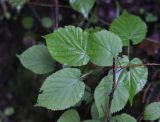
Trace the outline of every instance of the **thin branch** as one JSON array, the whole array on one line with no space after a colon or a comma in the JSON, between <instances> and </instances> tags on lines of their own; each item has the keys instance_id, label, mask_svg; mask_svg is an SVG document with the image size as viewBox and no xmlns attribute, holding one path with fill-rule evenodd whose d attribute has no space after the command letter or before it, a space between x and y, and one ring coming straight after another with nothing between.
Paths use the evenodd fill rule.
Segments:
<instances>
[{"instance_id":1,"label":"thin branch","mask_svg":"<svg viewBox=\"0 0 160 122\"><path fill-rule=\"evenodd\" d=\"M125 68L128 68L142 66L160 66L160 64L152 63L149 63L145 64L130 64L126 66L121 66L116 68L121 68L119 71Z\"/></svg>"},{"instance_id":2,"label":"thin branch","mask_svg":"<svg viewBox=\"0 0 160 122\"><path fill-rule=\"evenodd\" d=\"M29 4L35 6L46 7L50 7L51 8L56 7L56 5L46 4L42 3L30 2L26 2ZM59 7L64 8L72 8L70 6L64 5L60 5L59 3Z\"/></svg>"},{"instance_id":3,"label":"thin branch","mask_svg":"<svg viewBox=\"0 0 160 122\"><path fill-rule=\"evenodd\" d=\"M92 70L82 75L80 79L85 79L88 75L92 74L95 70Z\"/></svg>"},{"instance_id":4,"label":"thin branch","mask_svg":"<svg viewBox=\"0 0 160 122\"><path fill-rule=\"evenodd\" d=\"M59 4L58 0L54 0L55 8L55 22L54 29L57 29L59 25Z\"/></svg>"},{"instance_id":5,"label":"thin branch","mask_svg":"<svg viewBox=\"0 0 160 122\"><path fill-rule=\"evenodd\" d=\"M108 108L108 112L106 112L106 115L105 122L109 122L111 114L111 105L113 98L114 93L116 88L116 62L114 57L113 59L113 63L112 67L113 71L113 83L110 95L109 96L109 101Z\"/></svg>"}]
</instances>

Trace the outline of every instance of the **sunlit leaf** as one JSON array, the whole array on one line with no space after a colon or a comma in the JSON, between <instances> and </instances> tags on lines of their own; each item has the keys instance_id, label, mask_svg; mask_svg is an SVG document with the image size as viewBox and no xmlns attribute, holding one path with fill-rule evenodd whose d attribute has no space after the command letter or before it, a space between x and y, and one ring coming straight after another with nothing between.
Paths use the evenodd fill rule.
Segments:
<instances>
[{"instance_id":1,"label":"sunlit leaf","mask_svg":"<svg viewBox=\"0 0 160 122\"><path fill-rule=\"evenodd\" d=\"M82 32L82 29L78 27L71 26L67 26L64 28L60 28L58 29L54 32L43 37L46 39L46 40L49 51L53 58L59 62L65 65L74 66L79 66L87 64L89 60L89 58L87 54L87 41L88 35L86 32Z\"/></svg>"}]
</instances>

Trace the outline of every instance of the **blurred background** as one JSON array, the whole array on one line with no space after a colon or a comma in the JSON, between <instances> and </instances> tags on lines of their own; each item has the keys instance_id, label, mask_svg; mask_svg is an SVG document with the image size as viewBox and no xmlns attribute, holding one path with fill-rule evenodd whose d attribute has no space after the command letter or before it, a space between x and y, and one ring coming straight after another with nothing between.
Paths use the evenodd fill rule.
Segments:
<instances>
[{"instance_id":1,"label":"blurred background","mask_svg":"<svg viewBox=\"0 0 160 122\"><path fill-rule=\"evenodd\" d=\"M62 27L66 25L72 25L79 26L83 28L87 28L99 26L106 29L108 28L110 23L115 19L117 15L121 13L125 10L127 10L132 13L139 16L146 22L148 27L148 31L147 36L141 44L132 47L132 56L141 58L144 63L154 62L155 63L160 63L160 0L96 0L96 3L90 13L88 21L79 13L73 10L70 6L68 0L58 0L59 4L58 5L59 11L58 15L55 12L55 8L56 6L54 0L29 0L31 1L23 0L0 0L0 122L54 122L58 119L62 112L62 111L55 112L47 110L44 108L37 108L33 107L36 102L37 96L39 92L40 87L47 75L36 75L23 67L20 63L15 54L20 54L29 47L33 45L46 42L40 37L51 32L55 29L56 16L58 16L58 26ZM132 107L128 106L122 111L126 111L138 119L143 111L143 106L151 102L160 100L160 67L156 66L149 66L149 76L147 84L141 93L137 95ZM91 87L93 91L99 80L108 70L106 67L100 74L95 74L89 79L87 79L87 82ZM77 109L84 118L90 118L90 114L88 111L89 105L84 104L83 107L77 107ZM61 68L61 64L55 63L55 71Z\"/></svg>"}]
</instances>

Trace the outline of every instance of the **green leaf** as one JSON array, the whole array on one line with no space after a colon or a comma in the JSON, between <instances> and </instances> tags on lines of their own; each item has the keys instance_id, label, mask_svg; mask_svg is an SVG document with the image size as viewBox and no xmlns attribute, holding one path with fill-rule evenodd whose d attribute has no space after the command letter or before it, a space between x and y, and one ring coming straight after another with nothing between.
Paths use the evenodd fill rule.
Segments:
<instances>
[{"instance_id":1,"label":"green leaf","mask_svg":"<svg viewBox=\"0 0 160 122\"><path fill-rule=\"evenodd\" d=\"M102 31L91 34L90 40L89 38L88 41L88 52L91 62L92 62L97 65L100 66L111 66L112 64L113 57L117 56L122 50L122 43L120 38L111 32L104 30L102 30Z\"/></svg>"},{"instance_id":2,"label":"green leaf","mask_svg":"<svg viewBox=\"0 0 160 122\"><path fill-rule=\"evenodd\" d=\"M108 110L109 99L109 95L110 95L113 82L113 76L111 75L107 75L109 76L104 77L96 88L94 93L95 103L99 113L99 118L103 118L105 115L105 114ZM124 107L127 103L129 96L128 90L126 89L124 84L123 82L119 82L118 86L116 88L114 93L112 102L111 107L111 113L117 112L118 111L124 108Z\"/></svg>"},{"instance_id":3,"label":"green leaf","mask_svg":"<svg viewBox=\"0 0 160 122\"><path fill-rule=\"evenodd\" d=\"M135 95L142 90L145 85L147 81L148 73L148 69L144 66L135 66L133 65L138 65L143 64L141 60L139 58L135 58L132 60L130 62L127 56L123 56L123 58L119 58L117 62L118 66L122 66L126 68L124 68L118 72L119 75L118 80L124 82L127 89L128 89L129 93L129 99L132 105L132 101ZM128 69L127 67L129 67L129 71Z\"/></svg>"},{"instance_id":4,"label":"green leaf","mask_svg":"<svg viewBox=\"0 0 160 122\"><path fill-rule=\"evenodd\" d=\"M124 46L127 46L129 42L130 39L133 43L133 44L137 44L141 42L144 38L146 36L147 28L146 24L143 21L140 17L136 16L131 14L126 11L122 13L122 15L114 20L110 27L110 31L114 32L115 34L119 35L119 36L122 40Z\"/></svg>"},{"instance_id":5,"label":"green leaf","mask_svg":"<svg viewBox=\"0 0 160 122\"><path fill-rule=\"evenodd\" d=\"M28 16L24 17L22 20L22 24L25 29L31 29L33 26L33 18Z\"/></svg>"},{"instance_id":6,"label":"green leaf","mask_svg":"<svg viewBox=\"0 0 160 122\"><path fill-rule=\"evenodd\" d=\"M94 5L95 4L95 0L69 0L71 7L75 10L81 13L81 15L82 13L84 17L87 18L90 11Z\"/></svg>"},{"instance_id":7,"label":"green leaf","mask_svg":"<svg viewBox=\"0 0 160 122\"><path fill-rule=\"evenodd\" d=\"M98 120L84 120L86 121L82 121L85 122L102 122Z\"/></svg>"},{"instance_id":8,"label":"green leaf","mask_svg":"<svg viewBox=\"0 0 160 122\"><path fill-rule=\"evenodd\" d=\"M51 28L53 24L53 22L51 18L47 17L43 17L41 21L42 22L42 26L45 28Z\"/></svg>"},{"instance_id":9,"label":"green leaf","mask_svg":"<svg viewBox=\"0 0 160 122\"><path fill-rule=\"evenodd\" d=\"M49 51L54 59L61 63L65 65L74 66L79 66L87 64L89 60L89 58L87 54L87 41L88 35L86 32L82 32L82 29L78 27L71 26L67 26L64 28L60 28L53 33L48 35L44 36L46 40Z\"/></svg>"},{"instance_id":10,"label":"green leaf","mask_svg":"<svg viewBox=\"0 0 160 122\"><path fill-rule=\"evenodd\" d=\"M50 55L48 50L46 46L42 45L36 45L31 47L25 51L20 55L18 55L18 57L25 68L29 69L30 70L35 73L39 74L43 74L51 72L54 70L54 61Z\"/></svg>"},{"instance_id":11,"label":"green leaf","mask_svg":"<svg viewBox=\"0 0 160 122\"><path fill-rule=\"evenodd\" d=\"M57 122L80 122L80 119L79 115L77 111L73 109L71 109L66 111L65 111L58 120Z\"/></svg>"},{"instance_id":12,"label":"green leaf","mask_svg":"<svg viewBox=\"0 0 160 122\"><path fill-rule=\"evenodd\" d=\"M92 119L99 119L99 114L97 108L95 104L95 101L92 105L91 109L91 113Z\"/></svg>"},{"instance_id":13,"label":"green leaf","mask_svg":"<svg viewBox=\"0 0 160 122\"><path fill-rule=\"evenodd\" d=\"M72 106L73 106L79 102L82 98L84 94L85 88L85 84L80 80L81 72L79 69L73 68L66 68L54 73L46 79L42 86L40 90L42 93L38 95L37 105L35 106L40 106L45 107L52 110L63 110Z\"/></svg>"},{"instance_id":14,"label":"green leaf","mask_svg":"<svg viewBox=\"0 0 160 122\"><path fill-rule=\"evenodd\" d=\"M124 114L119 115L112 117L110 122L137 122L137 120L133 117L129 115L124 113Z\"/></svg>"},{"instance_id":15,"label":"green leaf","mask_svg":"<svg viewBox=\"0 0 160 122\"><path fill-rule=\"evenodd\" d=\"M144 119L147 120L153 121L159 119L160 117L160 102L156 102L149 104L145 109L144 115Z\"/></svg>"}]
</instances>

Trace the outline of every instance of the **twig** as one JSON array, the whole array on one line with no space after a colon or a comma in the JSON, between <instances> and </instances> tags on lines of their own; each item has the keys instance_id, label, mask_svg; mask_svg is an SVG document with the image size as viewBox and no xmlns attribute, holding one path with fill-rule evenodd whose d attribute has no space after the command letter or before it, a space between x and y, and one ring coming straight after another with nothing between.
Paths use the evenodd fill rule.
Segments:
<instances>
[{"instance_id":1,"label":"twig","mask_svg":"<svg viewBox=\"0 0 160 122\"><path fill-rule=\"evenodd\" d=\"M113 71L113 83L110 95L109 96L109 101L108 108L108 112L106 112L106 115L105 122L109 122L111 114L111 106L113 98L114 92L115 92L116 84L116 62L114 57L113 59L113 63L112 67Z\"/></svg>"},{"instance_id":2,"label":"twig","mask_svg":"<svg viewBox=\"0 0 160 122\"><path fill-rule=\"evenodd\" d=\"M55 22L54 29L57 29L59 25L59 4L58 0L54 0L55 8Z\"/></svg>"},{"instance_id":3,"label":"twig","mask_svg":"<svg viewBox=\"0 0 160 122\"><path fill-rule=\"evenodd\" d=\"M121 68L119 71L125 68L128 68L142 66L160 66L160 64L152 63L149 63L145 64L130 64L126 66L121 66L116 68Z\"/></svg>"},{"instance_id":4,"label":"twig","mask_svg":"<svg viewBox=\"0 0 160 122\"><path fill-rule=\"evenodd\" d=\"M29 4L35 6L46 7L50 7L51 8L56 7L56 5L46 4L42 3L30 2L26 2ZM72 8L70 6L64 5L60 5L59 3L59 7L64 8Z\"/></svg>"},{"instance_id":5,"label":"twig","mask_svg":"<svg viewBox=\"0 0 160 122\"><path fill-rule=\"evenodd\" d=\"M86 77L94 72L94 70L92 70L82 75L80 79L85 79Z\"/></svg>"}]
</instances>

